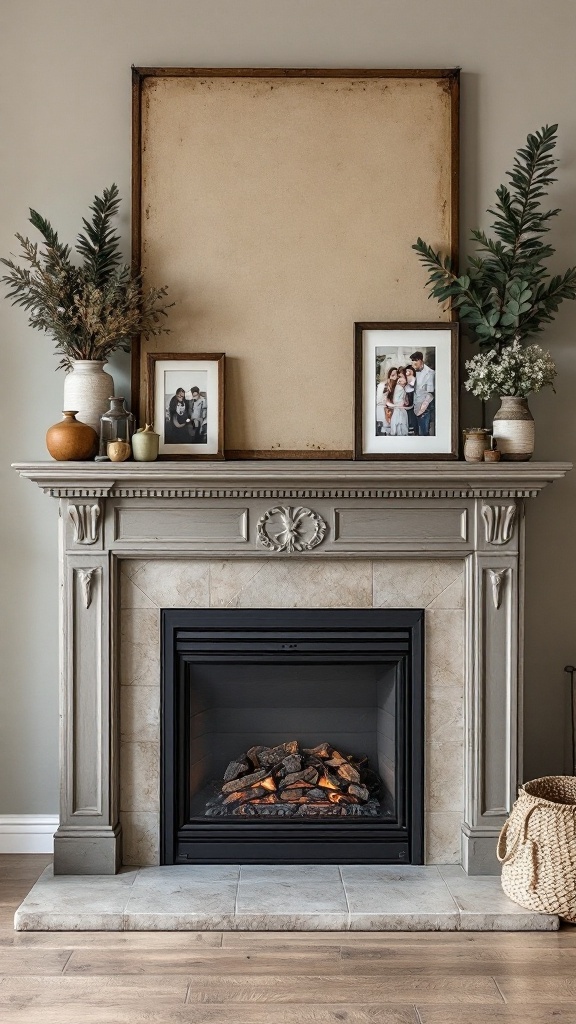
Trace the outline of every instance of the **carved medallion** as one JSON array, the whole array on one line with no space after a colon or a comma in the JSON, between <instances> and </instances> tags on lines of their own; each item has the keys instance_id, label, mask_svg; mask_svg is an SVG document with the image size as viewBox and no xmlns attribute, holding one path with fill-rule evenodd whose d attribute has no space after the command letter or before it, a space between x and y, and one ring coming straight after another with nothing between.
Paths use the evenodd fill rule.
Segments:
<instances>
[{"instance_id":1,"label":"carved medallion","mask_svg":"<svg viewBox=\"0 0 576 1024\"><path fill-rule=\"evenodd\" d=\"M517 509L515 504L494 505L490 504L482 504L482 516L484 521L486 542L495 545L502 545L508 543L512 537L516 516Z\"/></svg>"},{"instance_id":2,"label":"carved medallion","mask_svg":"<svg viewBox=\"0 0 576 1024\"><path fill-rule=\"evenodd\" d=\"M277 552L283 552L306 551L311 550L321 543L327 530L327 524L316 512L304 507L276 506L265 513L258 522L257 529L257 535L262 546Z\"/></svg>"},{"instance_id":3,"label":"carved medallion","mask_svg":"<svg viewBox=\"0 0 576 1024\"><path fill-rule=\"evenodd\" d=\"M70 504L68 507L68 513L74 527L74 544L90 545L96 543L99 533L100 506L98 504L90 505L85 504L79 505Z\"/></svg>"}]
</instances>

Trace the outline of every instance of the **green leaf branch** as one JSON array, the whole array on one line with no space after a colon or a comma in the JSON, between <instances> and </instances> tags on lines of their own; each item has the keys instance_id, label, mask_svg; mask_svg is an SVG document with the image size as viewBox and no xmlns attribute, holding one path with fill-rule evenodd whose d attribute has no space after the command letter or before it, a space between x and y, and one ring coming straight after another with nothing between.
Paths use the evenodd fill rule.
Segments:
<instances>
[{"instance_id":1,"label":"green leaf branch","mask_svg":"<svg viewBox=\"0 0 576 1024\"><path fill-rule=\"evenodd\" d=\"M500 350L513 342L542 331L546 323L551 322L563 300L576 298L576 266L550 279L547 262L556 250L541 240L560 209L541 210L541 203L552 183L557 162L552 154L557 142L557 124L543 128L528 136L526 144L517 151L511 172L507 172L509 186L502 184L496 191L496 202L487 211L494 217L492 228L495 238L475 228L470 234L477 247L477 254L468 257L466 273L459 276L448 256L443 256L421 238L413 245L428 273L427 287L432 298L456 311L461 322L467 325L481 346L492 346Z\"/></svg>"}]
</instances>

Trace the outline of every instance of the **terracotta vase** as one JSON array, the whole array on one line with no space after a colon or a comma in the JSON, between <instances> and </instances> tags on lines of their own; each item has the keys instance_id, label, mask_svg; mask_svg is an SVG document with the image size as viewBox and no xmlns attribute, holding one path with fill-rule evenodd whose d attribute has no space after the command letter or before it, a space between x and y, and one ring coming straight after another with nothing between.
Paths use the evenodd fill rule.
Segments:
<instances>
[{"instance_id":1,"label":"terracotta vase","mask_svg":"<svg viewBox=\"0 0 576 1024\"><path fill-rule=\"evenodd\" d=\"M93 459L98 450L98 436L95 430L87 424L76 420L77 411L64 411L62 421L50 427L46 435L46 445L49 453L56 461L83 461Z\"/></svg>"},{"instance_id":2,"label":"terracotta vase","mask_svg":"<svg viewBox=\"0 0 576 1024\"><path fill-rule=\"evenodd\" d=\"M66 374L64 384L64 404L69 408L76 410L80 421L89 424L98 434L100 430L100 418L108 408L110 395L114 395L114 381L111 375L104 370L105 362L96 360L73 360L71 370Z\"/></svg>"},{"instance_id":3,"label":"terracotta vase","mask_svg":"<svg viewBox=\"0 0 576 1024\"><path fill-rule=\"evenodd\" d=\"M493 423L493 436L501 453L502 459L508 461L527 461L531 459L534 451L535 432L533 417L529 409L527 399L519 396L501 396L501 407L495 415Z\"/></svg>"}]
</instances>

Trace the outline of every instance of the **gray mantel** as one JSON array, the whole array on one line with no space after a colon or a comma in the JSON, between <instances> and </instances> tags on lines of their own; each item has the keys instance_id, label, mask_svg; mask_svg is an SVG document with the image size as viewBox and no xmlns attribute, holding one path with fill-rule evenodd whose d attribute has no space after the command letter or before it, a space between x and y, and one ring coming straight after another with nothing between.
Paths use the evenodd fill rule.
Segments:
<instances>
[{"instance_id":1,"label":"gray mantel","mask_svg":"<svg viewBox=\"0 0 576 1024\"><path fill-rule=\"evenodd\" d=\"M118 576L120 559L176 557L317 559L363 557L462 558L466 563L465 802L462 829L462 862L470 874L495 871L494 842L512 804L520 776L521 677L524 501L572 469L570 463L336 462L312 461L291 462L23 463L13 468L60 501L62 618L61 701L62 724L60 825L55 837L56 873L115 873L120 862L118 735Z\"/></svg>"}]
</instances>

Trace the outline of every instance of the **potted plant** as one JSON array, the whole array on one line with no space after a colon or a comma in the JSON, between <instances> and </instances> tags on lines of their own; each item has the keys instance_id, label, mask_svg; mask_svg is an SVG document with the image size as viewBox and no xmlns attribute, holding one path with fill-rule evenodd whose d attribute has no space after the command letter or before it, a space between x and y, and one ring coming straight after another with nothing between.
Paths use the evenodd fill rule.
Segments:
<instances>
[{"instance_id":1,"label":"potted plant","mask_svg":"<svg viewBox=\"0 0 576 1024\"><path fill-rule=\"evenodd\" d=\"M38 244L17 233L25 265L21 266L11 259L0 260L9 270L0 279L8 287L7 298L29 311L29 325L51 335L61 360L58 366L65 369L64 408L77 410L81 421L89 424L98 431L100 417L108 407L108 400L114 393L114 379L103 368L111 353L118 349L129 350L131 337L137 334L150 336L169 332L162 322L170 305L163 302L167 294L167 287L144 289L142 277L122 262L119 237L112 223L118 212L120 201L117 185L111 184L91 205L91 220L83 219L83 231L78 235L75 252L82 262L73 262L71 248L61 242L50 223L35 210L30 209L30 222L44 240Z\"/></svg>"},{"instance_id":2,"label":"potted plant","mask_svg":"<svg viewBox=\"0 0 576 1024\"><path fill-rule=\"evenodd\" d=\"M554 317L563 300L576 298L576 267L569 268L562 274L551 276L547 265L556 250L542 239L559 209L542 210L541 203L554 179L553 175L557 162L553 155L557 140L557 125L543 127L527 137L526 144L517 151L512 171L506 172L511 184L498 186L495 205L487 210L493 217L492 229L495 237L490 237L480 229L472 230L471 237L477 246L477 253L468 257L466 273L458 275L450 260L419 238L413 247L429 272L427 284L431 296L453 309L473 340L491 351L465 364L471 375L464 386L483 399L495 392L503 397L503 405L496 417L503 457L529 458L532 452L526 449L529 431L524 427L524 438L518 447L518 424L532 422L526 399L528 394L552 383L555 371L551 357L536 346L525 348L521 342L540 332Z\"/></svg>"},{"instance_id":3,"label":"potted plant","mask_svg":"<svg viewBox=\"0 0 576 1024\"><path fill-rule=\"evenodd\" d=\"M468 376L464 386L470 392L485 401L494 395L501 397L501 409L495 414L492 432L504 459L522 461L530 459L534 449L534 421L527 402L527 397L547 386L554 388L554 380L557 371L551 356L538 345L523 346L517 339L499 353L495 347L481 352L465 363Z\"/></svg>"}]
</instances>

